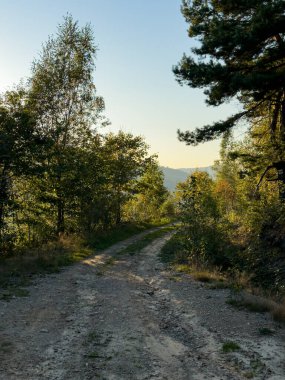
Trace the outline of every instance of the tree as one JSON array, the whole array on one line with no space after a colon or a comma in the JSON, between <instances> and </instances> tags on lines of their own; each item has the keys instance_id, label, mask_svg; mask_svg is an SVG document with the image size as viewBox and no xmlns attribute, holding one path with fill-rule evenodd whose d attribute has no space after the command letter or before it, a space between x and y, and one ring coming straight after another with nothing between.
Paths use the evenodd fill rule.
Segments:
<instances>
[{"instance_id":1,"label":"tree","mask_svg":"<svg viewBox=\"0 0 285 380\"><path fill-rule=\"evenodd\" d=\"M13 200L13 182L15 177L22 178L34 174L37 169L37 163L36 156L38 159L44 146L44 140L37 131L35 121L26 106L25 101L27 94L21 87L17 89L5 93L0 100L0 238L3 239L4 233L7 226L6 220L8 216L12 214L15 204Z\"/></svg>"},{"instance_id":2,"label":"tree","mask_svg":"<svg viewBox=\"0 0 285 380\"><path fill-rule=\"evenodd\" d=\"M162 214L161 209L162 206L166 200L169 200L167 206L165 203L164 212L167 213L167 209L171 209L170 201L168 198L168 192L164 185L164 176L156 160L150 160L147 164L143 173L138 179L134 187L135 196L127 203L124 211L127 218L138 221L139 220L148 222L161 219Z\"/></svg>"},{"instance_id":3,"label":"tree","mask_svg":"<svg viewBox=\"0 0 285 380\"><path fill-rule=\"evenodd\" d=\"M214 192L214 182L207 173L196 171L189 176L185 181L178 184L176 194L178 205L178 218L183 222L179 232L180 236L180 240L183 244L187 260L192 260L195 265L210 263L217 265L227 265L227 249L225 249L225 237L219 222L220 216Z\"/></svg>"},{"instance_id":4,"label":"tree","mask_svg":"<svg viewBox=\"0 0 285 380\"><path fill-rule=\"evenodd\" d=\"M178 132L180 140L189 145L194 145L214 139L233 127L241 118L256 119L264 117L264 110L269 121L268 128L276 144L276 148L284 152L285 129L285 0L243 0L239 1L225 0L183 0L182 12L186 20L190 25L188 33L191 38L198 38L200 45L193 48L192 52L198 59L184 55L181 61L173 70L179 83L188 85L194 88L205 88L206 100L209 105L217 106L237 96L244 106L244 110L222 121L199 128L194 131Z\"/></svg>"},{"instance_id":5,"label":"tree","mask_svg":"<svg viewBox=\"0 0 285 380\"><path fill-rule=\"evenodd\" d=\"M121 222L122 214L122 206L135 191L135 184L137 179L144 171L147 164L151 158L147 157L147 146L142 137L133 135L129 133L124 133L120 131L117 135L111 133L105 136L104 153L106 160L106 170L108 178L108 183L106 191L110 193L110 201L115 212L115 223L118 224Z\"/></svg>"},{"instance_id":6,"label":"tree","mask_svg":"<svg viewBox=\"0 0 285 380\"><path fill-rule=\"evenodd\" d=\"M74 171L77 163L74 157L74 147L83 147L87 142L104 106L102 98L96 96L93 80L94 60L96 52L92 30L89 25L82 28L69 15L64 18L63 24L59 25L56 37L50 37L48 41L43 47L40 58L33 63L32 76L30 80L29 105L37 122L37 127L41 130L42 134L50 139L50 144L45 163L45 173L44 180L49 194L49 198L57 209L57 215L56 230L58 234L65 231L65 218L67 193L73 188L69 172ZM73 177L73 181L77 179Z\"/></svg>"}]
</instances>

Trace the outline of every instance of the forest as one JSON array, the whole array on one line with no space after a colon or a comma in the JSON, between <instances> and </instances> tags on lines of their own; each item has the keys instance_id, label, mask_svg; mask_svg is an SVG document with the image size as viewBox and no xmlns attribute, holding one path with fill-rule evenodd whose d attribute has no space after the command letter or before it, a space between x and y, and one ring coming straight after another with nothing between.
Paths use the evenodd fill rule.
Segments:
<instances>
[{"instance_id":1,"label":"forest","mask_svg":"<svg viewBox=\"0 0 285 380\"><path fill-rule=\"evenodd\" d=\"M93 79L95 65L96 49L93 33L89 25L81 29L69 14L59 26L56 37L51 37L43 46L39 58L34 61L28 81L1 95L0 118L1 185L0 204L0 235L1 257L19 253L27 248L41 245L65 235L83 235L100 234L123 223L132 222L153 222L167 217L169 206L169 195L163 184L163 176L158 166L157 157L149 154L147 145L142 137L122 132L116 133L104 133L104 127L109 123L103 115L104 109L104 99L97 95Z\"/></svg>"},{"instance_id":2,"label":"forest","mask_svg":"<svg viewBox=\"0 0 285 380\"><path fill-rule=\"evenodd\" d=\"M147 109L164 113L165 120L173 113L173 136L193 154L195 146L218 139L219 158L211 166L193 170L186 164L174 191L166 189L163 168L158 157L143 137L121 130L112 133L108 116L108 85L102 95L98 93L100 75L96 76L95 63L99 62L97 40L91 24L81 25L69 12L40 49L40 54L34 59L28 78L0 95L0 378L7 380L67 380L234 379L285 380L285 50L285 0L182 0L181 10L187 26L189 49L170 65L168 72L178 92L184 91L195 94L186 103L186 129L176 107L182 100L166 88L163 70L150 53L147 61L142 60L143 44L154 43L160 58L164 47L168 55L175 39L162 42L167 24L181 26L180 21L171 24L176 1L83 1L79 3L63 0L54 4L27 0L24 5L17 1L16 9L36 8L34 21L53 20L60 4L77 11L81 19L89 16L100 23L110 42L112 57L109 67L123 66L122 82L115 83L119 69L108 83L114 89L116 108L122 108L118 95L127 104L123 112L136 114L134 121L148 123ZM220 110L219 106L234 102L230 116L219 113L221 120L208 122L206 111L196 120L196 94L208 105ZM151 77L148 65L154 66L154 75L163 74L154 84L161 86L155 96L140 97L140 92L154 87L140 87L136 81ZM167 145L167 123L155 131L160 143ZM114 45L114 33L120 33L124 29L122 44ZM144 98L152 107L139 109L134 106ZM6 2L7 14L14 14L15 5ZM172 163L181 152L172 149L169 154ZM158 31L159 24L164 32L156 36L147 29ZM124 45L126 33L134 45ZM164 94L172 102L163 103ZM135 77L129 74L134 65ZM133 99L124 96L129 91Z\"/></svg>"},{"instance_id":3,"label":"forest","mask_svg":"<svg viewBox=\"0 0 285 380\"><path fill-rule=\"evenodd\" d=\"M241 279L254 287L261 287L283 297L285 288L284 224L285 198L285 97L284 14L285 6L283 1L201 1L184 1L182 7L182 12L189 26L188 33L190 38L198 41L190 56L184 55L181 60L173 69L177 81L192 88L203 88L207 104L216 107L233 99L239 99L240 110L229 118L191 131L178 131L179 140L192 146L221 137L220 159L214 165L216 175L214 179L202 172L191 175L186 182L178 185L177 192L179 216L182 223L182 227L169 245L169 253L176 251L176 259L182 263L189 261L201 267L215 267L228 272L232 278ZM235 138L235 127L241 123L246 131L241 138Z\"/></svg>"},{"instance_id":4,"label":"forest","mask_svg":"<svg viewBox=\"0 0 285 380\"><path fill-rule=\"evenodd\" d=\"M284 226L285 178L285 134L284 1L242 1L237 4L231 1L183 1L181 9L189 28L189 37L198 41L189 57L185 54L173 70L176 80L182 85L204 89L207 104L216 107L233 99L239 99L241 109L229 118L191 131L178 131L179 140L189 145L197 145L217 138L221 139L220 158L214 165L215 175L212 179L207 173L195 172L171 194L165 188L157 157L148 153L148 146L142 137L122 132L116 134L103 132L109 121L104 116L104 99L96 93L94 82L95 59L97 50L92 29L88 25L81 28L71 15L65 17L55 36L50 37L33 63L29 79L1 95L0 114L0 237L1 259L26 255L36 249L37 255L52 243L62 245L65 240L79 238L86 245L99 242L101 237L113 231L124 234L121 228L138 230L154 224L177 221L177 232L166 246L170 261L224 272L237 279L245 276L250 284L266 289L281 297L285 290ZM248 128L241 139L235 139L234 128L239 122Z\"/></svg>"}]
</instances>

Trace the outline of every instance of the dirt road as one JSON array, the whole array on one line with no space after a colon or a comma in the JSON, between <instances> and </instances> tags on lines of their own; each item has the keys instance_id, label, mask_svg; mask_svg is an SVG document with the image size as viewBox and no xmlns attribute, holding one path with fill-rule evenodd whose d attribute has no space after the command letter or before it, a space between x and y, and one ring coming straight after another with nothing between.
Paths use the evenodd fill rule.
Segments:
<instances>
[{"instance_id":1,"label":"dirt road","mask_svg":"<svg viewBox=\"0 0 285 380\"><path fill-rule=\"evenodd\" d=\"M230 290L212 290L192 280L190 276L177 274L167 270L159 260L157 255L169 235L156 240L134 256L116 254L137 238L117 244L91 259L65 269L61 273L37 279L29 289L30 297L13 299L9 302L0 302L0 380L20 379L27 380L76 380L99 379L113 380L144 379L162 380L219 379L240 379L249 378L278 380L285 379L285 334L283 329L272 321L268 315L238 311L225 303ZM222 353L222 344L228 341L238 344L241 348L235 352ZM269 328L275 333L271 336L260 335L259 328Z\"/></svg>"}]
</instances>

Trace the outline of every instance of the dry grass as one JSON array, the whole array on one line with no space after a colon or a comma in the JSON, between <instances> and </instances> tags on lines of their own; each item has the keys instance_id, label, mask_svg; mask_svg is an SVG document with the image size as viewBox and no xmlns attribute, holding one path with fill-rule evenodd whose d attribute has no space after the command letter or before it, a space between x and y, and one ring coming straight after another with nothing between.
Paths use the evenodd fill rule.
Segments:
<instances>
[{"instance_id":1,"label":"dry grass","mask_svg":"<svg viewBox=\"0 0 285 380\"><path fill-rule=\"evenodd\" d=\"M264 296L247 293L244 291L236 294L231 298L226 301L229 304L239 309L244 309L253 312L263 313L264 312L269 312L274 320L277 322L285 324L285 299L283 302L279 303L275 300L269 297L265 298ZM258 294L262 294L259 290Z\"/></svg>"},{"instance_id":2,"label":"dry grass","mask_svg":"<svg viewBox=\"0 0 285 380\"><path fill-rule=\"evenodd\" d=\"M218 271L214 269L210 271L205 269L197 268L188 264L177 264L172 266L172 267L176 272L189 274L197 281L198 281L206 283L224 283L225 279Z\"/></svg>"},{"instance_id":3,"label":"dry grass","mask_svg":"<svg viewBox=\"0 0 285 380\"><path fill-rule=\"evenodd\" d=\"M284 323L285 325L285 301L283 301L283 303L278 305L273 308L271 312L274 320L278 322Z\"/></svg>"},{"instance_id":4,"label":"dry grass","mask_svg":"<svg viewBox=\"0 0 285 380\"><path fill-rule=\"evenodd\" d=\"M177 265L173 265L173 269L177 272L182 273L191 274L192 272L192 268L187 264L175 264Z\"/></svg>"},{"instance_id":5,"label":"dry grass","mask_svg":"<svg viewBox=\"0 0 285 380\"><path fill-rule=\"evenodd\" d=\"M221 274L217 269L209 270L198 268L193 267L188 264L177 264L172 266L173 269L177 272L181 273L185 273L191 275L194 280L202 282L208 284L209 289L224 289L229 287L229 282Z\"/></svg>"},{"instance_id":6,"label":"dry grass","mask_svg":"<svg viewBox=\"0 0 285 380\"><path fill-rule=\"evenodd\" d=\"M250 292L255 294L255 289L252 288L251 279L251 278L247 273L238 271L234 271L236 272L229 272L227 275L228 281L230 285L231 288L235 291L239 292L242 290L249 290Z\"/></svg>"},{"instance_id":7,"label":"dry grass","mask_svg":"<svg viewBox=\"0 0 285 380\"><path fill-rule=\"evenodd\" d=\"M221 283L224 282L224 278L218 273L206 271L205 270L203 271L194 271L192 274L193 278L198 281L206 283L221 282Z\"/></svg>"},{"instance_id":8,"label":"dry grass","mask_svg":"<svg viewBox=\"0 0 285 380\"><path fill-rule=\"evenodd\" d=\"M259 288L253 287L250 275L246 273L237 271L233 273L231 272L222 275L217 268L209 268L193 266L187 263L188 264L173 264L172 267L176 272L189 274L196 280L207 284L208 289L221 289L230 288L232 291L232 297L226 301L227 303L239 309L245 309L250 311L259 313L268 312L271 314L273 319L277 322L285 324L285 299L280 304L280 298L276 299L276 295L269 293L265 293L263 289Z\"/></svg>"},{"instance_id":9,"label":"dry grass","mask_svg":"<svg viewBox=\"0 0 285 380\"><path fill-rule=\"evenodd\" d=\"M172 265L173 269L178 272L190 274L195 280L208 284L208 288L213 289L217 289L232 288L232 298L228 299L227 303L239 309L244 309L253 312L261 313L268 312L272 315L273 319L277 322L285 324L285 298L282 303L278 303L274 297L269 294L265 295L261 289L252 287L251 284L250 277L243 273L239 273L230 277L222 276L218 270L214 269L212 270L200 269L192 267L188 264L181 264L179 265Z\"/></svg>"},{"instance_id":10,"label":"dry grass","mask_svg":"<svg viewBox=\"0 0 285 380\"><path fill-rule=\"evenodd\" d=\"M9 300L14 297L24 297L28 295L28 291L24 288L29 285L30 285L32 277L36 274L46 274L60 271L61 267L77 262L89 256L92 252L92 250L86 247L81 239L74 237L62 237L56 241L50 242L39 247L27 250L16 255L1 261L0 270L0 299L5 300Z\"/></svg>"},{"instance_id":11,"label":"dry grass","mask_svg":"<svg viewBox=\"0 0 285 380\"><path fill-rule=\"evenodd\" d=\"M245 309L252 312L257 312L261 313L265 312L269 312L274 309L275 304L274 302L265 298L260 297L252 295L252 294L243 293L238 296L239 297L228 299L227 303L239 309Z\"/></svg>"},{"instance_id":12,"label":"dry grass","mask_svg":"<svg viewBox=\"0 0 285 380\"><path fill-rule=\"evenodd\" d=\"M285 302L279 304L271 299L266 298L245 293L236 298L232 298L227 301L227 303L239 309L244 309L248 310L252 312L258 312L260 313L265 312L269 312L272 316L275 321L281 323L285 324Z\"/></svg>"}]
</instances>

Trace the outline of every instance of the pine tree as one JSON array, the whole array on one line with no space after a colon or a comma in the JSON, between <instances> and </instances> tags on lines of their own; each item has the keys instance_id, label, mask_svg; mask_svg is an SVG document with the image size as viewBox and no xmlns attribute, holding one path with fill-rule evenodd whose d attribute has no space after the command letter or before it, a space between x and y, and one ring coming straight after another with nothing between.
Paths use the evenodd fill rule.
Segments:
<instances>
[{"instance_id":1,"label":"pine tree","mask_svg":"<svg viewBox=\"0 0 285 380\"><path fill-rule=\"evenodd\" d=\"M285 0L242 0L238 1L228 0L183 0L182 12L186 20L190 25L188 33L190 38L197 38L200 44L192 49L193 56L184 56L177 66L173 70L179 83L188 85L193 88L205 88L206 102L210 105L217 106L235 97L241 101L244 107L243 111L233 115L225 120L199 128L194 131L178 132L180 140L189 145L194 145L214 139L233 127L242 118L254 119L264 116L265 109L270 120L268 127L273 139L279 147L285 140Z\"/></svg>"}]
</instances>

